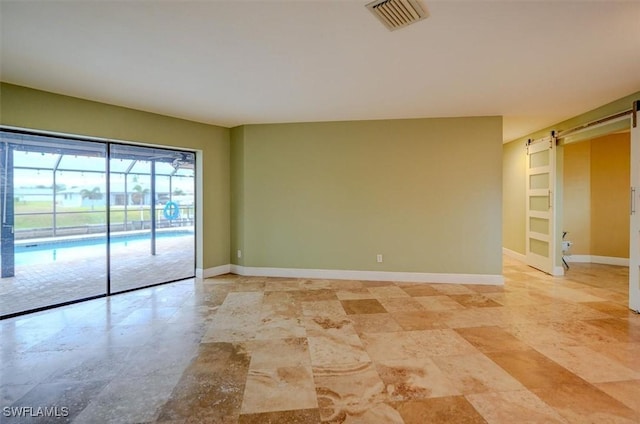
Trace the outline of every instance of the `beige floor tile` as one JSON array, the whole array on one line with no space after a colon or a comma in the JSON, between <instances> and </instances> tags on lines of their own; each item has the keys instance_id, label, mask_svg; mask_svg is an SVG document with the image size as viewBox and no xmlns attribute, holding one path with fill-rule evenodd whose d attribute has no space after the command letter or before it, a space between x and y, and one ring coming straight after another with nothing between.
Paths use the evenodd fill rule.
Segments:
<instances>
[{"instance_id":1,"label":"beige floor tile","mask_svg":"<svg viewBox=\"0 0 640 424\"><path fill-rule=\"evenodd\" d=\"M634 316L636 314L630 310L627 304L622 304L609 300L605 301L595 302L583 302L582 304L589 307L606 314L612 317L619 318L629 318Z\"/></svg>"},{"instance_id":2,"label":"beige floor tile","mask_svg":"<svg viewBox=\"0 0 640 424\"><path fill-rule=\"evenodd\" d=\"M524 320L532 322L570 322L578 320L591 320L609 318L609 316L601 312L580 304L570 303L563 303L561 299L560 301L549 304L523 305L513 310L513 316L519 316Z\"/></svg>"},{"instance_id":3,"label":"beige floor tile","mask_svg":"<svg viewBox=\"0 0 640 424\"><path fill-rule=\"evenodd\" d=\"M531 390L546 403L554 408L566 419L572 423L604 423L627 424L638 424L640 417L638 413L592 385L584 383L573 385L562 384L544 388Z\"/></svg>"},{"instance_id":4,"label":"beige floor tile","mask_svg":"<svg viewBox=\"0 0 640 424\"><path fill-rule=\"evenodd\" d=\"M404 297L395 297L391 298L378 298L378 301L383 305L384 309L388 312L400 312L419 311L423 311L425 310L421 304L421 303L413 299Z\"/></svg>"},{"instance_id":5,"label":"beige floor tile","mask_svg":"<svg viewBox=\"0 0 640 424\"><path fill-rule=\"evenodd\" d=\"M413 298L420 303L427 311L439 311L456 310L465 309L465 307L458 303L449 296L441 295L435 296L421 296Z\"/></svg>"},{"instance_id":6,"label":"beige floor tile","mask_svg":"<svg viewBox=\"0 0 640 424\"><path fill-rule=\"evenodd\" d=\"M462 336L466 340L481 351L484 352L509 351L514 350L527 350L531 347L517 338L510 333L499 327L495 326L489 327L481 327L459 328L455 331Z\"/></svg>"},{"instance_id":7,"label":"beige floor tile","mask_svg":"<svg viewBox=\"0 0 640 424\"><path fill-rule=\"evenodd\" d=\"M468 342L453 330L447 329L436 329L432 330L413 331L409 332L412 338L415 342L418 350L422 354L433 357L440 356L457 355L473 353L478 353L477 349Z\"/></svg>"},{"instance_id":8,"label":"beige floor tile","mask_svg":"<svg viewBox=\"0 0 640 424\"><path fill-rule=\"evenodd\" d=\"M191 418L197 418L201 420L219 421L237 418L240 412L250 359L243 344L219 343L201 344L196 358L182 374L177 382L172 384L173 390L160 409L158 420L171 420ZM125 385L125 381L119 380L113 382L105 391L106 401L117 403L114 399L131 396L132 387ZM148 377L139 377L140 381L151 384L153 380ZM101 422L94 412L88 422ZM126 403L122 404L129 409L136 403L129 400L130 404ZM106 411L109 406L105 401L103 407ZM110 413L118 414L117 410L112 408ZM142 421L131 419L131 422ZM104 422L112 421L105 418ZM146 390L140 390L142 395Z\"/></svg>"},{"instance_id":9,"label":"beige floor tile","mask_svg":"<svg viewBox=\"0 0 640 424\"><path fill-rule=\"evenodd\" d=\"M620 381L594 384L595 386L615 399L621 402L630 408L640 413L640 380L634 380Z\"/></svg>"},{"instance_id":10,"label":"beige floor tile","mask_svg":"<svg viewBox=\"0 0 640 424\"><path fill-rule=\"evenodd\" d=\"M350 315L349 318L352 322L357 334L368 333L391 332L402 331L403 329L394 318L392 314L383 313L381 314L368 314Z\"/></svg>"},{"instance_id":11,"label":"beige floor tile","mask_svg":"<svg viewBox=\"0 0 640 424\"><path fill-rule=\"evenodd\" d=\"M345 290L347 291L352 290L362 289L364 287L364 283L362 281L354 280L329 280L329 284L331 289L337 292Z\"/></svg>"},{"instance_id":12,"label":"beige floor tile","mask_svg":"<svg viewBox=\"0 0 640 424\"><path fill-rule=\"evenodd\" d=\"M613 360L618 362L627 367L632 369L637 372L640 372L640 346L640 342L633 343L619 342L597 342L586 345L591 349L600 353Z\"/></svg>"},{"instance_id":13,"label":"beige floor tile","mask_svg":"<svg viewBox=\"0 0 640 424\"><path fill-rule=\"evenodd\" d=\"M440 370L430 358L420 358L418 359L402 359L378 361L375 364L378 373L385 384L385 389L388 399L395 401L399 401L424 398L460 395L461 393L455 386L451 379Z\"/></svg>"},{"instance_id":14,"label":"beige floor tile","mask_svg":"<svg viewBox=\"0 0 640 424\"><path fill-rule=\"evenodd\" d=\"M441 329L447 328L447 325L443 316L443 315L437 312L427 311L410 311L408 312L398 312L391 314L401 327L404 330L418 330Z\"/></svg>"},{"instance_id":15,"label":"beige floor tile","mask_svg":"<svg viewBox=\"0 0 640 424\"><path fill-rule=\"evenodd\" d=\"M476 353L477 349L452 330L444 329L442 330L430 330L408 331L389 333L365 333L362 337L365 347L371 358L376 361L392 359L406 359L465 354Z\"/></svg>"},{"instance_id":16,"label":"beige floor tile","mask_svg":"<svg viewBox=\"0 0 640 424\"><path fill-rule=\"evenodd\" d=\"M393 403L394 406L401 416L405 424L423 424L427 423L434 424L486 424L486 422L474 407L462 396L454 396L450 397L445 397L415 400Z\"/></svg>"},{"instance_id":17,"label":"beige floor tile","mask_svg":"<svg viewBox=\"0 0 640 424\"><path fill-rule=\"evenodd\" d=\"M290 367L311 366L310 356L307 339L303 338L276 339L274 340L258 340L247 343L247 348L251 356L250 369L266 369L282 367Z\"/></svg>"},{"instance_id":18,"label":"beige floor tile","mask_svg":"<svg viewBox=\"0 0 640 424\"><path fill-rule=\"evenodd\" d=\"M402 290L413 297L438 296L442 293L438 291L429 284L417 284L409 286L405 285L401 286Z\"/></svg>"},{"instance_id":19,"label":"beige floor tile","mask_svg":"<svg viewBox=\"0 0 640 424\"><path fill-rule=\"evenodd\" d=\"M604 342L613 343L621 341L630 341L629 339L616 333L616 331L594 325L598 320L568 320L566 321L549 323L548 327L560 333L565 338L570 337L574 339L581 345L596 342Z\"/></svg>"},{"instance_id":20,"label":"beige floor tile","mask_svg":"<svg viewBox=\"0 0 640 424\"><path fill-rule=\"evenodd\" d=\"M356 423L360 424L373 423L396 423L400 424L403 422L397 411L386 403L387 397L385 385L371 363L364 363L350 368L338 367L328 367L321 369L314 369L314 377L316 384L317 397L322 421L330 423Z\"/></svg>"},{"instance_id":21,"label":"beige floor tile","mask_svg":"<svg viewBox=\"0 0 640 424\"><path fill-rule=\"evenodd\" d=\"M459 295L449 295L453 300L467 308L488 307L497 307L501 306L499 303L488 297L484 295L480 294L461 294Z\"/></svg>"},{"instance_id":22,"label":"beige floor tile","mask_svg":"<svg viewBox=\"0 0 640 424\"><path fill-rule=\"evenodd\" d=\"M305 301L301 302L302 312L303 316L323 316L346 315L342 303L338 300L326 300L324 301Z\"/></svg>"},{"instance_id":23,"label":"beige floor tile","mask_svg":"<svg viewBox=\"0 0 640 424\"><path fill-rule=\"evenodd\" d=\"M557 363L590 383L595 383L626 380L633 379L640 379L640 373L632 370L615 361L608 358L585 346L568 346L560 348L543 346L537 348L538 351Z\"/></svg>"},{"instance_id":24,"label":"beige floor tile","mask_svg":"<svg viewBox=\"0 0 640 424\"><path fill-rule=\"evenodd\" d=\"M309 348L311 359L311 363L314 368L326 367L338 364L348 366L355 364L370 362L371 360L369 356L363 347L360 338L356 335L341 335L328 334L320 336L312 336L308 337Z\"/></svg>"},{"instance_id":25,"label":"beige floor tile","mask_svg":"<svg viewBox=\"0 0 640 424\"><path fill-rule=\"evenodd\" d=\"M420 353L417 349L415 340L411 337L410 332L403 331L401 332L375 333L363 333L360 337L362 340L366 350L371 358L375 361L386 360L415 358Z\"/></svg>"},{"instance_id":26,"label":"beige floor tile","mask_svg":"<svg viewBox=\"0 0 640 424\"><path fill-rule=\"evenodd\" d=\"M630 318L617 318L591 319L589 321L585 321L589 326L602 331L621 342L629 342L638 341L640 338L640 320L637 314Z\"/></svg>"},{"instance_id":27,"label":"beige floor tile","mask_svg":"<svg viewBox=\"0 0 640 424\"><path fill-rule=\"evenodd\" d=\"M298 302L307 301L315 301L334 300L338 300L334 290L328 289L309 289L305 290L301 289L301 290L289 292L293 295L294 299Z\"/></svg>"},{"instance_id":28,"label":"beige floor tile","mask_svg":"<svg viewBox=\"0 0 640 424\"><path fill-rule=\"evenodd\" d=\"M263 294L260 292L234 292L227 295L223 303L218 309L216 314L207 332L203 338L203 342L240 342L254 339L260 320L260 311L262 306Z\"/></svg>"},{"instance_id":29,"label":"beige floor tile","mask_svg":"<svg viewBox=\"0 0 640 424\"><path fill-rule=\"evenodd\" d=\"M299 290L299 280L292 278L273 278L266 281L265 287L265 291L295 291Z\"/></svg>"},{"instance_id":30,"label":"beige floor tile","mask_svg":"<svg viewBox=\"0 0 640 424\"><path fill-rule=\"evenodd\" d=\"M241 410L241 414L257 413L275 411L285 411L295 409L312 409L318 407L315 391L315 385L310 367L283 367L267 369L250 369L247 378Z\"/></svg>"},{"instance_id":31,"label":"beige floor tile","mask_svg":"<svg viewBox=\"0 0 640 424\"><path fill-rule=\"evenodd\" d=\"M493 362L482 353L475 354L434 357L433 360L456 389L463 394L482 393L487 392L520 390L524 389L521 383L500 367Z\"/></svg>"},{"instance_id":32,"label":"beige floor tile","mask_svg":"<svg viewBox=\"0 0 640 424\"><path fill-rule=\"evenodd\" d=\"M303 317L302 321L306 330L307 336L333 337L348 336L355 336L357 334L350 316L344 314L339 315L329 316L313 316Z\"/></svg>"},{"instance_id":33,"label":"beige floor tile","mask_svg":"<svg viewBox=\"0 0 640 424\"><path fill-rule=\"evenodd\" d=\"M474 292L479 293L485 294L492 293L501 293L505 291L505 285L495 284L465 284L465 286Z\"/></svg>"},{"instance_id":34,"label":"beige floor tile","mask_svg":"<svg viewBox=\"0 0 640 424\"><path fill-rule=\"evenodd\" d=\"M435 284L431 286L440 293L446 295L472 295L477 293L475 292L464 285L458 284Z\"/></svg>"},{"instance_id":35,"label":"beige floor tile","mask_svg":"<svg viewBox=\"0 0 640 424\"><path fill-rule=\"evenodd\" d=\"M360 287L358 288L346 289L341 289L336 291L336 295L339 300L343 300L366 299L373 299L376 297L366 288Z\"/></svg>"},{"instance_id":36,"label":"beige floor tile","mask_svg":"<svg viewBox=\"0 0 640 424\"><path fill-rule=\"evenodd\" d=\"M299 310L299 306L296 302L296 295L299 291L265 291L262 302L262 311L269 311L287 313L291 315L296 314Z\"/></svg>"},{"instance_id":37,"label":"beige floor tile","mask_svg":"<svg viewBox=\"0 0 640 424\"><path fill-rule=\"evenodd\" d=\"M283 338L287 338L306 337L306 330L301 318L295 316L291 317L286 316L275 313L263 313L257 326L254 339L259 340L263 340Z\"/></svg>"},{"instance_id":38,"label":"beige floor tile","mask_svg":"<svg viewBox=\"0 0 640 424\"><path fill-rule=\"evenodd\" d=\"M471 308L458 311L445 311L446 315L444 320L449 327L454 328L479 327L482 326L497 326L504 325L508 320L508 313L510 312L503 307L486 307L482 308Z\"/></svg>"},{"instance_id":39,"label":"beige floor tile","mask_svg":"<svg viewBox=\"0 0 640 424\"><path fill-rule=\"evenodd\" d=\"M534 350L529 350L525 351L489 352L485 354L494 362L531 390L537 388L554 387L558 385L567 384L573 385L586 384L585 381L540 353Z\"/></svg>"},{"instance_id":40,"label":"beige floor tile","mask_svg":"<svg viewBox=\"0 0 640 424\"><path fill-rule=\"evenodd\" d=\"M399 287L394 285L388 285L390 286L376 287L367 287L368 290L373 294L375 298L379 299L384 298L406 298L411 297L406 292Z\"/></svg>"},{"instance_id":41,"label":"beige floor tile","mask_svg":"<svg viewBox=\"0 0 640 424\"><path fill-rule=\"evenodd\" d=\"M525 305L533 305L548 304L553 302L553 298L551 297L527 290L512 291L506 290L504 292L498 293L486 293L485 296L504 306L508 306L515 307Z\"/></svg>"},{"instance_id":42,"label":"beige floor tile","mask_svg":"<svg viewBox=\"0 0 640 424\"><path fill-rule=\"evenodd\" d=\"M254 281L252 282L248 281L240 284L233 284L229 289L230 292L262 292L265 287L265 282L261 281Z\"/></svg>"},{"instance_id":43,"label":"beige floor tile","mask_svg":"<svg viewBox=\"0 0 640 424\"><path fill-rule=\"evenodd\" d=\"M377 299L354 299L352 300L342 300L341 302L343 307L345 311L348 315L353 314L367 314L384 313L388 312Z\"/></svg>"},{"instance_id":44,"label":"beige floor tile","mask_svg":"<svg viewBox=\"0 0 640 424\"><path fill-rule=\"evenodd\" d=\"M298 410L284 411L280 411L239 415L238 424L291 424L314 423L320 423L320 415L318 409L296 409Z\"/></svg>"},{"instance_id":45,"label":"beige floor tile","mask_svg":"<svg viewBox=\"0 0 640 424\"><path fill-rule=\"evenodd\" d=\"M505 286L487 286L254 277L228 275L171 284L0 321L0 371L2 406L76 404L76 422L243 423L332 422L355 423L594 422L640 422L637 399L640 395L640 319L627 312L628 270L622 267L575 264L564 277L549 277L508 257L504 262Z\"/></svg>"},{"instance_id":46,"label":"beige floor tile","mask_svg":"<svg viewBox=\"0 0 640 424\"><path fill-rule=\"evenodd\" d=\"M311 290L326 289L333 290L332 283L335 280L311 279L304 279L299 281L298 285L300 289L305 290Z\"/></svg>"},{"instance_id":47,"label":"beige floor tile","mask_svg":"<svg viewBox=\"0 0 640 424\"><path fill-rule=\"evenodd\" d=\"M533 347L540 346L554 346L583 345L582 341L578 339L580 335L564 331L557 331L549 324L534 322L513 322L504 326L505 331L511 334L528 345Z\"/></svg>"},{"instance_id":48,"label":"beige floor tile","mask_svg":"<svg viewBox=\"0 0 640 424\"><path fill-rule=\"evenodd\" d=\"M515 422L524 422L532 424L561 424L567 422L560 414L532 393L526 390L497 392L466 395L466 398L484 418L490 424L511 424Z\"/></svg>"},{"instance_id":49,"label":"beige floor tile","mask_svg":"<svg viewBox=\"0 0 640 424\"><path fill-rule=\"evenodd\" d=\"M570 288L559 286L554 287L553 295L554 299L563 300L570 302L598 302L604 300L604 299L582 291Z\"/></svg>"}]
</instances>

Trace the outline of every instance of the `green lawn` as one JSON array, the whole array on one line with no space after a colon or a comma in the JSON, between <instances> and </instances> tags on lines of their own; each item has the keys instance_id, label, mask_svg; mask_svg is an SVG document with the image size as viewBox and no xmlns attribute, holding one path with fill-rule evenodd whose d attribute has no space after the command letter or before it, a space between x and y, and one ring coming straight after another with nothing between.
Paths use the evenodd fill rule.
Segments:
<instances>
[{"instance_id":1,"label":"green lawn","mask_svg":"<svg viewBox=\"0 0 640 424\"><path fill-rule=\"evenodd\" d=\"M52 212L53 210L52 202L39 201L35 202L21 202L14 203L16 217L15 218L15 229L49 228L53 226ZM87 207L69 207L57 206L57 212L56 227L80 226L90 224L106 224L106 210L105 206ZM145 220L150 220L150 205L143 205L142 216L139 206L132 205L128 207L127 218L127 222ZM125 215L123 206L112 207L111 216L111 223L121 223L125 221ZM157 208L158 218L162 216L163 205ZM18 215L23 213L35 214L37 215ZM187 213L184 209L182 213Z\"/></svg>"}]
</instances>

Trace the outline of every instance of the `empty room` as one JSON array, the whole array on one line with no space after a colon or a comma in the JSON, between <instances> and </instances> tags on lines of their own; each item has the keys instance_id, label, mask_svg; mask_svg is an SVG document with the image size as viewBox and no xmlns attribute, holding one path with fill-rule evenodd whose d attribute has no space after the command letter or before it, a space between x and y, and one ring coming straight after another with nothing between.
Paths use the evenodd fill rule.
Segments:
<instances>
[{"instance_id":1,"label":"empty room","mask_svg":"<svg viewBox=\"0 0 640 424\"><path fill-rule=\"evenodd\" d=\"M255 0L153 1L0 1L0 421L10 423L426 423L636 423L640 421L640 97L640 1Z\"/></svg>"}]
</instances>

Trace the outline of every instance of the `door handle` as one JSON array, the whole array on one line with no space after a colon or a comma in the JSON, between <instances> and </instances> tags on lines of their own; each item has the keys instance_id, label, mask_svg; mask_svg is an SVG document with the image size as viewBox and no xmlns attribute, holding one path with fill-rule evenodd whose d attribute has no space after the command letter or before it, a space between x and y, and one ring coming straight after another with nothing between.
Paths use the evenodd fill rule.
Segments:
<instances>
[{"instance_id":1,"label":"door handle","mask_svg":"<svg viewBox=\"0 0 640 424\"><path fill-rule=\"evenodd\" d=\"M635 209L635 194L636 190L635 187L631 187L630 192L630 213L631 215L635 215L636 210Z\"/></svg>"}]
</instances>

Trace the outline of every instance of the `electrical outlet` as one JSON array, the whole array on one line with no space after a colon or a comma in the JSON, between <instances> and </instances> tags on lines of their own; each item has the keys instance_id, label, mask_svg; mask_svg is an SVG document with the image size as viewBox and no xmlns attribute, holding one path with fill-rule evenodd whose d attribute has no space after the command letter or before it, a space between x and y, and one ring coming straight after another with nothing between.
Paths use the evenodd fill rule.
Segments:
<instances>
[{"instance_id":1,"label":"electrical outlet","mask_svg":"<svg viewBox=\"0 0 640 424\"><path fill-rule=\"evenodd\" d=\"M239 248L237 251L237 257L240 258L242 257L242 252Z\"/></svg>"},{"instance_id":2,"label":"electrical outlet","mask_svg":"<svg viewBox=\"0 0 640 424\"><path fill-rule=\"evenodd\" d=\"M383 261L383 255L381 254L377 254L377 263L382 263Z\"/></svg>"}]
</instances>

